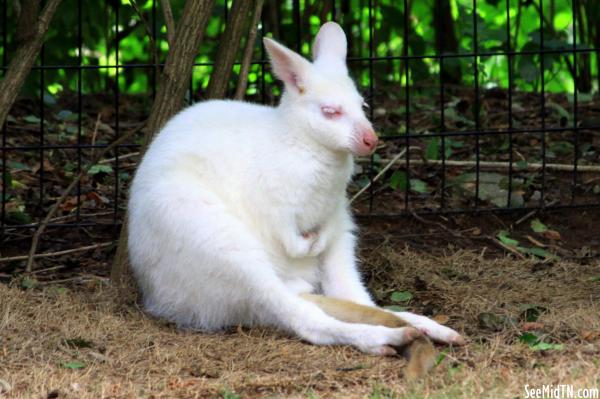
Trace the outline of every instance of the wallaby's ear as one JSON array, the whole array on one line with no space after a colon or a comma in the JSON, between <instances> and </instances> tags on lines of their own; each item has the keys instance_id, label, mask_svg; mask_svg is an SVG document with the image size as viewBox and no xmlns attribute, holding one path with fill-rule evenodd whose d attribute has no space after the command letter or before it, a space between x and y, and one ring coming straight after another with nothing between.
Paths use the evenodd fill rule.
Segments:
<instances>
[{"instance_id":1,"label":"wallaby's ear","mask_svg":"<svg viewBox=\"0 0 600 399\"><path fill-rule=\"evenodd\" d=\"M291 88L302 94L304 91L304 82L310 66L310 62L298 54L273 40L265 37L263 40L265 48L270 58L273 71L275 75L285 83L286 87Z\"/></svg>"},{"instance_id":2,"label":"wallaby's ear","mask_svg":"<svg viewBox=\"0 0 600 399\"><path fill-rule=\"evenodd\" d=\"M313 61L321 63L332 63L337 65L341 64L345 66L345 62L347 54L347 41L345 33L337 23L333 22L326 22L320 29L314 41L312 50L313 54Z\"/></svg>"}]
</instances>

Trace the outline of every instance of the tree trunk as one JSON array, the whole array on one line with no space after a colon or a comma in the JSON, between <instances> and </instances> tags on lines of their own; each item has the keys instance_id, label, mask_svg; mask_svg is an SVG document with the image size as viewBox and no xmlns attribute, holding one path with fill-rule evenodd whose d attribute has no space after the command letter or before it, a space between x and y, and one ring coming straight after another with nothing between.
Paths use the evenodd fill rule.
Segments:
<instances>
[{"instance_id":1,"label":"tree trunk","mask_svg":"<svg viewBox=\"0 0 600 399\"><path fill-rule=\"evenodd\" d=\"M441 55L445 53L458 53L458 42L455 31L454 22L452 15L450 0L438 0L434 2L433 25L435 32L435 43L437 54ZM444 66L441 77L442 81L446 83L452 83L457 84L461 82L461 70L456 58L449 58L444 60Z\"/></svg>"},{"instance_id":2,"label":"tree trunk","mask_svg":"<svg viewBox=\"0 0 600 399\"><path fill-rule=\"evenodd\" d=\"M181 109L196 55L202 41L203 35L214 5L214 0L187 0L173 39L174 45L170 48L160 80L156 96L149 117L141 153L143 153L155 135L172 116ZM111 280L123 293L128 294L132 292L134 286L131 277L127 247L127 217L125 217L121 231L118 246L111 272Z\"/></svg>"},{"instance_id":3,"label":"tree trunk","mask_svg":"<svg viewBox=\"0 0 600 399\"><path fill-rule=\"evenodd\" d=\"M219 99L225 97L232 70L242 37L247 30L248 21L253 2L252 0L234 0L224 33L220 39L216 57L206 94L206 99Z\"/></svg>"},{"instance_id":4,"label":"tree trunk","mask_svg":"<svg viewBox=\"0 0 600 399\"><path fill-rule=\"evenodd\" d=\"M62 0L49 0L39 17L36 15L37 20L30 28L22 32L24 41L20 43L14 54L2 81L0 83L0 126L4 125L7 116L20 91L22 86L30 71L36 59L43 44L45 35L56 10L60 4ZM24 18L30 22L31 13L25 16L25 12L30 12L23 8L19 19L20 22Z\"/></svg>"},{"instance_id":5,"label":"tree trunk","mask_svg":"<svg viewBox=\"0 0 600 399\"><path fill-rule=\"evenodd\" d=\"M35 34L35 29L34 29L40 10L40 0L25 0L20 3L21 6L18 13L15 33L15 37L17 45L21 45L32 39Z\"/></svg>"}]
</instances>

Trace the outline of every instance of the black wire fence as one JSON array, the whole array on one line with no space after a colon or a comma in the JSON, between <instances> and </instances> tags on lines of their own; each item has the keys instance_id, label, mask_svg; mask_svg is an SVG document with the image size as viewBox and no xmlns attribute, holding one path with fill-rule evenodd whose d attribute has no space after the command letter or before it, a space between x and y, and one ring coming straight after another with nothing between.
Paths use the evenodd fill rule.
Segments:
<instances>
[{"instance_id":1,"label":"black wire fence","mask_svg":"<svg viewBox=\"0 0 600 399\"><path fill-rule=\"evenodd\" d=\"M357 0L316 2L295 0L266 2L258 37L271 33L283 43L307 56L308 44L322 22L336 19L349 34L349 68L371 106L368 111L384 143L373 158L358 160L358 171L351 190L357 212L363 216L395 216L412 213L482 212L564 207L571 208L600 206L600 107L598 103L598 47L592 43L600 34L592 29L594 1L485 1L481 0L428 2ZM143 23L127 2L65 0L21 95L2 129L1 163L2 167L1 224L3 234L24 236L33 230L59 195L95 153L134 128L139 130L147 116L167 49L165 31L158 0L138 1L148 21ZM50 231L78 228L91 235L95 226L116 235L126 208L127 187L135 168L141 138L138 134L130 142L119 146L91 169L61 207L61 212L49 223ZM187 100L190 104L201 99L212 69L212 58L231 3L220 0L215 10L194 68ZM246 99L274 105L281 89L270 74L261 42L257 40ZM1 1L2 75L14 50L14 17L10 0ZM150 43L156 43L160 62L152 62ZM561 14L552 9L557 3L569 5ZM522 40L524 25L534 26ZM231 85L234 92L238 62ZM559 30L554 20L564 24Z\"/></svg>"}]
</instances>

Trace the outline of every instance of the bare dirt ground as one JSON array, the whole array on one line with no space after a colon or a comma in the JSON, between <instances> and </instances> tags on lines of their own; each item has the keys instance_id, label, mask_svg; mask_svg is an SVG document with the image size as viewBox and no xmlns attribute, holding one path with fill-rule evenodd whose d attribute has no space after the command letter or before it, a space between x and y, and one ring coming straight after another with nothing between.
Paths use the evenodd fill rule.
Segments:
<instances>
[{"instance_id":1,"label":"bare dirt ground","mask_svg":"<svg viewBox=\"0 0 600 399\"><path fill-rule=\"evenodd\" d=\"M41 280L25 290L23 280L15 279L0 285L0 398L139 398L236 397L371 398L505 398L524 397L524 385L537 388L545 384L573 384L574 388L600 388L600 259L595 245L584 259L573 258L549 260L521 259L484 240L480 245L469 243L470 251L459 248L469 233L456 228L455 219L445 221L445 227L461 235L457 238L432 224L411 220L363 223L361 234L361 256L368 284L381 304L390 306L392 292L410 292L410 299L394 304L428 315L464 333L471 341L465 348L440 348L439 363L424 381L409 385L402 376L405 359L371 357L348 347L315 347L272 330L239 328L216 334L179 331L172 325L147 317L137 306L121 303L104 278L107 262L97 262L96 268L77 270L78 278ZM553 228L561 218L550 215L543 220ZM585 218L598 221L598 211L584 214ZM579 237L581 246L594 241L592 237ZM87 259L102 259L102 249Z\"/></svg>"}]
</instances>

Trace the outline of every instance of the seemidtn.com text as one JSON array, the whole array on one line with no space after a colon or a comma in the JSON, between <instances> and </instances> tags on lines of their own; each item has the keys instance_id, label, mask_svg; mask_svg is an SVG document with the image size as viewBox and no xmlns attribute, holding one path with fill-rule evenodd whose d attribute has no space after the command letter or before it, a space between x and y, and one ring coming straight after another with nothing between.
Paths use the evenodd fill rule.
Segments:
<instances>
[{"instance_id":1,"label":"seemidtn.com text","mask_svg":"<svg viewBox=\"0 0 600 399\"><path fill-rule=\"evenodd\" d=\"M600 392L599 388L576 388L570 384L559 384L555 385L551 384L533 387L528 384L524 384L525 397L527 399L577 399L581 398L590 399L600 399Z\"/></svg>"}]
</instances>

